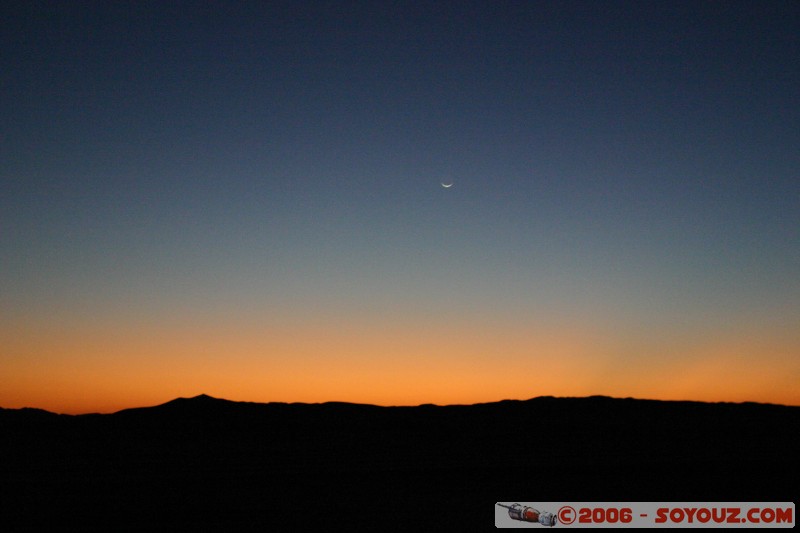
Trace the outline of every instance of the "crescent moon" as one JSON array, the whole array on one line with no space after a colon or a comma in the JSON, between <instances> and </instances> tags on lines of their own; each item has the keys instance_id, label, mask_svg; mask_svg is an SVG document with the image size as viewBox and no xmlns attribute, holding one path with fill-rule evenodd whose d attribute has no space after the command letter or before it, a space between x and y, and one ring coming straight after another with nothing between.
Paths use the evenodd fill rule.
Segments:
<instances>
[{"instance_id":1,"label":"crescent moon","mask_svg":"<svg viewBox=\"0 0 800 533\"><path fill-rule=\"evenodd\" d=\"M453 186L453 184L452 182L448 184L442 183L441 182L442 187L447 188L449 188Z\"/></svg>"}]
</instances>

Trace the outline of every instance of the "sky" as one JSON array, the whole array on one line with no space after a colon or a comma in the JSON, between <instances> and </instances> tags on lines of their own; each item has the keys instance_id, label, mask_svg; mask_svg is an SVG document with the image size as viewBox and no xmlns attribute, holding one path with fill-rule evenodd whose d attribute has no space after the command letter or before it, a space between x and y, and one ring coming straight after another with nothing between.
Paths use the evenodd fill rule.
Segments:
<instances>
[{"instance_id":1,"label":"sky","mask_svg":"<svg viewBox=\"0 0 800 533\"><path fill-rule=\"evenodd\" d=\"M752 401L800 405L800 7L796 1L739 2L581 1L458 2L3 2L0 16L0 407L33 406L64 413L107 412L204 393L234 400L296 402L345 401L383 405L462 404L537 397L603 395L671 400Z\"/></svg>"}]
</instances>

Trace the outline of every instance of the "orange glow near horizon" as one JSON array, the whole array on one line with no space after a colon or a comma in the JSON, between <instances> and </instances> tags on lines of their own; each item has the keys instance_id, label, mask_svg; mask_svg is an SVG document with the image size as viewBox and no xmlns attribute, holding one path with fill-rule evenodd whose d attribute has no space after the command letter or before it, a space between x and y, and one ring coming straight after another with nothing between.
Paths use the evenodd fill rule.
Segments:
<instances>
[{"instance_id":1,"label":"orange glow near horizon","mask_svg":"<svg viewBox=\"0 0 800 533\"><path fill-rule=\"evenodd\" d=\"M745 401L800 405L800 394L796 386L800 369L798 336L749 334L746 330L715 339L688 339L663 344L649 357L644 341L619 341L590 328L494 329L486 331L461 327L385 327L362 333L346 327L321 327L314 330L222 327L217 329L152 327L133 330L74 328L47 331L19 324L12 330L4 328L0 337L3 346L0 406L7 408L36 407L62 413L113 412L125 408L160 404L176 397L189 397L203 393L236 401L313 403L335 401L382 405L467 404L544 396L577 396L602 395L666 400Z\"/></svg>"}]
</instances>

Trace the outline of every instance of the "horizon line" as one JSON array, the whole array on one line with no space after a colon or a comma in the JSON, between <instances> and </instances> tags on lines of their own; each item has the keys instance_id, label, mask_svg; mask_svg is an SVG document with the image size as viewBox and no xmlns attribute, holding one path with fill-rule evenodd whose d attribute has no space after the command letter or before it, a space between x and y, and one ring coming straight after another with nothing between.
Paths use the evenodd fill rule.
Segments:
<instances>
[{"instance_id":1,"label":"horizon line","mask_svg":"<svg viewBox=\"0 0 800 533\"><path fill-rule=\"evenodd\" d=\"M57 412L35 406L26 406L15 408L7 408L0 405L0 410L36 410L58 415L69 416L104 415L111 415L129 410L154 408L166 405L177 401L206 400L244 404L271 405L275 404L286 405L318 405L337 404L385 408L453 407L464 407L495 404L507 402L525 402L540 399L558 399L562 400L577 399L594 399L627 400L650 402L673 403L693 403L714 405L719 404L727 404L740 405L749 404L785 407L800 407L800 405L796 405L746 400L742 401L713 401L682 399L663 399L613 396L598 394L583 396L564 396L542 395L522 399L506 398L500 400L467 404L462 403L446 404L425 403L410 405L384 405L336 400L329 400L322 402L301 402L273 401L265 402L242 400L234 400L214 396L204 393L189 397L179 396L158 404L127 407L112 411L95 411L76 413Z\"/></svg>"}]
</instances>

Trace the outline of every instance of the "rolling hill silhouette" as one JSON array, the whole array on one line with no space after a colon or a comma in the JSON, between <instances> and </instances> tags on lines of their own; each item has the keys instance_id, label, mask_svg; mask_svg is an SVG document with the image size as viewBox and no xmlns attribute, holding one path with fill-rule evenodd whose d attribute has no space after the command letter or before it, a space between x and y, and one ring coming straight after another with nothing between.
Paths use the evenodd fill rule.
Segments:
<instances>
[{"instance_id":1,"label":"rolling hill silhouette","mask_svg":"<svg viewBox=\"0 0 800 533\"><path fill-rule=\"evenodd\" d=\"M3 499L0 523L16 522L35 527L49 524L112 525L116 529L170 526L212 529L259 525L343 524L384 529L492 523L494 502L504 500L541 501L791 501L796 494L800 435L800 407L747 403L672 402L601 397L575 398L539 398L472 405L392 407L342 403L304 404L234 402L202 395L105 415L59 415L36 409L0 409L0 464Z\"/></svg>"}]
</instances>

